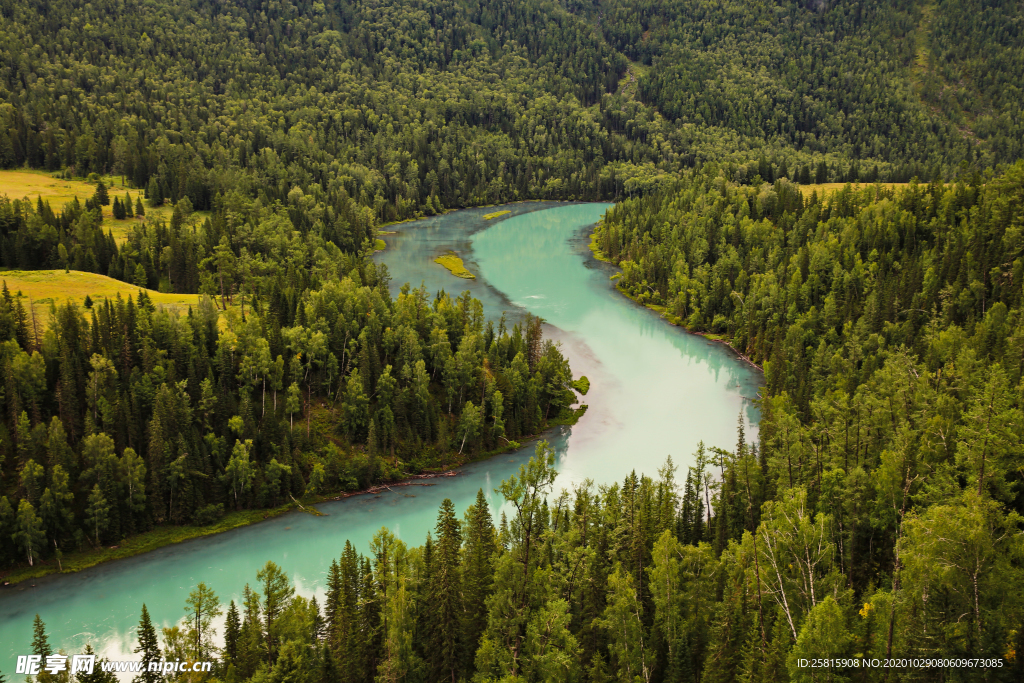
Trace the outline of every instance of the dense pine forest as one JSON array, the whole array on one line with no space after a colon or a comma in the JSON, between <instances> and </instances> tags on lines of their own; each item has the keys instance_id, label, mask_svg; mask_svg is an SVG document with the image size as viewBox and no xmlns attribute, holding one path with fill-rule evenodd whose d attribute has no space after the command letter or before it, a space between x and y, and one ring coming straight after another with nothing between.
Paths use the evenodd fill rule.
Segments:
<instances>
[{"instance_id":1,"label":"dense pine forest","mask_svg":"<svg viewBox=\"0 0 1024 683\"><path fill-rule=\"evenodd\" d=\"M767 388L758 440L749 443L740 424L734 450L700 448L683 476L669 459L655 477L633 474L619 484L552 491L555 457L543 442L531 462L496 489L505 504L497 520L482 491L462 519L447 500L423 546L410 547L382 528L364 557L347 544L329 572L321 601L297 595L287 576L272 561L259 571L240 604L224 604L201 582L187 599L185 621L158 634L143 607L139 653L145 660L221 658L215 677L227 681L787 681L1015 681L1024 673L1024 566L1022 459L1024 448L1024 322L1021 318L1024 208L1024 162L998 175L978 175L953 185L915 184L895 192L879 185L842 190L823 199L786 181L740 186L712 167L661 193L617 204L596 233L596 243L623 268L621 289L697 330L716 332L765 366ZM888 671L854 667L825 672L799 667L800 658L981 658L1002 663L986 670L900 666Z\"/></svg>"},{"instance_id":2,"label":"dense pine forest","mask_svg":"<svg viewBox=\"0 0 1024 683\"><path fill-rule=\"evenodd\" d=\"M96 192L56 208L41 197L0 196L0 267L97 272L128 284L131 297L37 306L3 284L0 304L0 570L57 564L66 553L104 547L153 529L212 524L229 513L279 507L305 497L351 491L496 453L568 420L585 387L536 318L485 320L479 300L406 285L393 297L388 270L369 259L382 225L459 208L528 199L615 200L593 237L594 254L619 266L618 290L688 329L722 340L765 371L758 435L749 441L740 426L735 447L677 454L658 473L635 473L619 484L553 491L555 457L542 441L531 463L497 489L500 512L482 494L468 511L442 505L434 532L417 547L382 529L368 549L338 548L320 601L302 595L273 561L251 577L237 604L195 585L180 625L160 630L141 604L137 654L144 659L218 660L212 674L138 677L241 682L639 681L646 683L789 681L1020 681L1024 672L1024 14L1008 1L676 0L365 0L313 1L0 0L0 169L87 180ZM800 658L998 659L988 668L807 669ZM160 308L143 289L199 295L186 314ZM54 651L38 618L32 649L45 657ZM81 683L114 680L98 670ZM115 239L112 222L133 223ZM130 191L107 189L112 176Z\"/></svg>"},{"instance_id":3,"label":"dense pine forest","mask_svg":"<svg viewBox=\"0 0 1024 683\"><path fill-rule=\"evenodd\" d=\"M514 439L537 433L556 418L571 419L576 396L568 365L555 344L542 340L540 320L532 317L510 329L484 320L481 303L467 295L457 298L404 287L396 301L388 293L386 269L369 264L347 273L344 257L321 288L308 291L290 307L286 296L245 317L230 315L225 329L219 329L216 306L207 298L185 318L154 308L144 296L95 305L87 316L69 303L53 310L54 323L36 344L25 325L24 312L5 289L0 305L0 322L9 338L1 350L6 408L13 428L0 424L0 462L14 497L0 496L0 557L4 563L28 562L87 544L97 546L164 523L209 524L229 510L276 506L309 492L352 491L434 467L450 467L484 451L516 446Z\"/></svg>"}]
</instances>

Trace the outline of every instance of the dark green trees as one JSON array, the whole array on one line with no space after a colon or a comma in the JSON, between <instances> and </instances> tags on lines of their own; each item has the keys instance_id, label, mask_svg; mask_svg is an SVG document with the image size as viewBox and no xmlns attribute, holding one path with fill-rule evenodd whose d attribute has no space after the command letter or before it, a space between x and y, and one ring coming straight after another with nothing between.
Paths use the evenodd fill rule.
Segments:
<instances>
[{"instance_id":1,"label":"dark green trees","mask_svg":"<svg viewBox=\"0 0 1024 683\"><path fill-rule=\"evenodd\" d=\"M477 492L476 502L467 512L463 526L465 539L462 566L462 581L464 600L464 621L462 631L462 645L464 656L463 670L472 670L473 660L487 625L487 601L493 588L493 564L498 547L496 535L488 502L482 489Z\"/></svg>"},{"instance_id":2,"label":"dark green trees","mask_svg":"<svg viewBox=\"0 0 1024 683\"><path fill-rule=\"evenodd\" d=\"M143 604L137 633L138 645L134 652L139 655L143 665L142 672L134 679L134 683L155 683L161 679L161 674L157 672L148 670L150 662L157 662L161 660L161 653L156 632L149 615L146 605Z\"/></svg>"},{"instance_id":3,"label":"dark green trees","mask_svg":"<svg viewBox=\"0 0 1024 683\"><path fill-rule=\"evenodd\" d=\"M437 540L431 560L429 593L427 603L432 615L428 618L430 663L435 680L456 681L462 677L465 658L463 654L464 642L463 626L465 610L462 573L460 559L462 544L461 524L456 517L454 507L450 499L445 499L439 512L436 528Z\"/></svg>"}]
</instances>

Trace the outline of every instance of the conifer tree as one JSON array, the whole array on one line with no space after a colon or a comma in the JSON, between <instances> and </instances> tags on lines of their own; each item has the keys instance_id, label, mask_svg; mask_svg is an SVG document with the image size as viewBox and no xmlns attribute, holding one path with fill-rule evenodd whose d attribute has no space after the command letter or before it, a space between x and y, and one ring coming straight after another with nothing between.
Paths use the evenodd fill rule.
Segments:
<instances>
[{"instance_id":1,"label":"conifer tree","mask_svg":"<svg viewBox=\"0 0 1024 683\"><path fill-rule=\"evenodd\" d=\"M233 599L229 604L225 624L225 636L224 653L227 658L232 661L236 658L238 650L238 643L241 627L241 623L238 611Z\"/></svg>"},{"instance_id":2,"label":"conifer tree","mask_svg":"<svg viewBox=\"0 0 1024 683\"><path fill-rule=\"evenodd\" d=\"M115 673L111 671L105 671L103 665L107 660L97 657L92 672L80 671L75 676L76 683L118 683L118 679ZM89 655L95 654L90 644L85 646L84 654Z\"/></svg>"},{"instance_id":3,"label":"conifer tree","mask_svg":"<svg viewBox=\"0 0 1024 683\"><path fill-rule=\"evenodd\" d=\"M37 613L34 618L33 627L32 652L45 658L53 653L52 649L48 642L48 638L45 629L45 624Z\"/></svg>"},{"instance_id":4,"label":"conifer tree","mask_svg":"<svg viewBox=\"0 0 1024 683\"><path fill-rule=\"evenodd\" d=\"M110 204L110 200L107 188L104 182L100 181L97 185L94 197L100 206L106 206Z\"/></svg>"},{"instance_id":5,"label":"conifer tree","mask_svg":"<svg viewBox=\"0 0 1024 683\"><path fill-rule=\"evenodd\" d=\"M157 683L162 677L159 672L150 671L149 666L150 662L160 662L161 656L157 634L150 617L145 602L142 607L137 637L139 642L134 652L141 655L142 668L140 674L133 679L133 683Z\"/></svg>"},{"instance_id":6,"label":"conifer tree","mask_svg":"<svg viewBox=\"0 0 1024 683\"><path fill-rule=\"evenodd\" d=\"M456 682L461 672L462 619L463 611L462 583L459 569L462 540L460 523L455 515L454 506L450 499L445 499L440 508L435 529L437 536L431 580L429 603L433 612L432 627L429 635L431 642L431 662L435 679Z\"/></svg>"},{"instance_id":7,"label":"conifer tree","mask_svg":"<svg viewBox=\"0 0 1024 683\"><path fill-rule=\"evenodd\" d=\"M294 587L290 584L287 574L280 569L274 562L268 561L264 567L257 572L257 579L262 584L263 601L261 606L264 620L264 629L266 640L266 649L269 663L273 664L277 657L280 643L277 625L278 618L294 594Z\"/></svg>"},{"instance_id":8,"label":"conifer tree","mask_svg":"<svg viewBox=\"0 0 1024 683\"><path fill-rule=\"evenodd\" d=\"M338 596L333 627L336 643L337 663L344 670L358 670L360 663L359 602L360 572L359 559L352 544L347 539L338 566Z\"/></svg>"},{"instance_id":9,"label":"conifer tree","mask_svg":"<svg viewBox=\"0 0 1024 683\"><path fill-rule=\"evenodd\" d=\"M492 558L497 549L497 542L492 518L489 506L482 489L479 488L475 503L466 513L466 538L462 574L465 599L465 618L463 626L464 666L466 670L471 670L474 657L487 623L487 613L486 602L491 593L493 574Z\"/></svg>"}]
</instances>

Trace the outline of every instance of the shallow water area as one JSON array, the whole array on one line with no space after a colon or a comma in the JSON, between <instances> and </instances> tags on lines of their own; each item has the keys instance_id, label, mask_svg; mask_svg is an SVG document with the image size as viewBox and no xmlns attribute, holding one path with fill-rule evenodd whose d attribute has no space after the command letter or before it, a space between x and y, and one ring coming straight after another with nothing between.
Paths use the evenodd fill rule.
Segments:
<instances>
[{"instance_id":1,"label":"shallow water area","mask_svg":"<svg viewBox=\"0 0 1024 683\"><path fill-rule=\"evenodd\" d=\"M730 449L735 445L737 418L742 413L752 439L758 415L751 403L762 381L760 374L722 345L683 332L617 293L608 278L615 270L592 259L586 246L589 233L609 204L523 203L455 212L435 218L389 227L397 234L384 236L388 248L375 257L391 270L393 294L405 283L457 294L467 289L483 302L488 317L496 318L508 310L510 324L529 311L546 319L545 334L560 341L576 375L586 374L591 381L587 412L574 428L559 428L546 435L558 452L557 490L589 478L601 485L619 481L633 470L654 476L670 454L683 473L699 441ZM303 595L322 594L330 560L339 556L347 538L363 553L376 530L386 525L409 544L420 544L434 525L439 504L450 497L461 515L481 487L495 506L500 504L492 488L533 455L533 443L519 451L467 466L457 476L319 505L324 517L295 512L242 529L170 547L75 574L36 580L36 587L0 590L0 671L11 677L17 654L29 654L33 616L38 612L46 623L51 645L78 654L89 641L103 655L129 659L142 602L146 602L156 626L171 626L182 617L185 598L198 581L205 581L224 602L238 599L246 582L255 584L255 572L269 559L281 565ZM454 276L432 260L449 249L457 253L477 279L468 281ZM485 221L483 214L509 208L512 214Z\"/></svg>"}]
</instances>

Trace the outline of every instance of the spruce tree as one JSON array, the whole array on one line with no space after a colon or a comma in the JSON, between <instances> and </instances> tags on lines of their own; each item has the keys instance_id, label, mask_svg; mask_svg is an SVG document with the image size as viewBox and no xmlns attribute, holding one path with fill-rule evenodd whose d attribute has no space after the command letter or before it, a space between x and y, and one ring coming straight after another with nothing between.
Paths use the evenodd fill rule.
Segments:
<instances>
[{"instance_id":1,"label":"spruce tree","mask_svg":"<svg viewBox=\"0 0 1024 683\"><path fill-rule=\"evenodd\" d=\"M460 523L456 517L453 502L446 498L442 503L435 528L438 539L436 545L430 592L430 604L433 611L432 628L429 635L431 642L431 662L435 680L457 682L461 672L461 621L463 612L462 589L459 563L462 540Z\"/></svg>"},{"instance_id":2,"label":"spruce tree","mask_svg":"<svg viewBox=\"0 0 1024 683\"><path fill-rule=\"evenodd\" d=\"M241 627L241 622L237 608L233 600L229 604L226 618L225 627L225 636L224 653L227 658L232 661L237 657L238 643Z\"/></svg>"},{"instance_id":3,"label":"spruce tree","mask_svg":"<svg viewBox=\"0 0 1024 683\"><path fill-rule=\"evenodd\" d=\"M326 641L332 648L337 649L340 639L340 633L341 625L339 621L339 612L341 600L342 588L340 568L337 560L332 560L328 571L325 601Z\"/></svg>"},{"instance_id":4,"label":"spruce tree","mask_svg":"<svg viewBox=\"0 0 1024 683\"><path fill-rule=\"evenodd\" d=\"M161 660L161 654L156 631L152 622L145 602L142 607L138 631L138 637L139 643L134 652L141 655L142 667L140 674L133 679L133 683L157 683L161 678L161 674L157 672L148 670L150 662L157 662Z\"/></svg>"},{"instance_id":5,"label":"spruce tree","mask_svg":"<svg viewBox=\"0 0 1024 683\"><path fill-rule=\"evenodd\" d=\"M103 670L102 663L107 660L97 657L92 672L88 673L84 671L80 671L75 676L76 683L118 683L118 679L115 673ZM85 646L84 654L89 655L95 654L90 644Z\"/></svg>"},{"instance_id":6,"label":"spruce tree","mask_svg":"<svg viewBox=\"0 0 1024 683\"><path fill-rule=\"evenodd\" d=\"M104 182L100 181L97 185L96 191L94 197L98 204L102 206L110 205L110 200L107 188Z\"/></svg>"},{"instance_id":7,"label":"spruce tree","mask_svg":"<svg viewBox=\"0 0 1024 683\"><path fill-rule=\"evenodd\" d=\"M33 626L32 653L43 657L44 659L54 653L48 642L48 638L45 631L45 625L39 614L36 613Z\"/></svg>"},{"instance_id":8,"label":"spruce tree","mask_svg":"<svg viewBox=\"0 0 1024 683\"><path fill-rule=\"evenodd\" d=\"M315 596L311 599L310 608L312 613L311 626L311 640L316 643L323 639L324 631L324 623L319 604Z\"/></svg>"},{"instance_id":9,"label":"spruce tree","mask_svg":"<svg viewBox=\"0 0 1024 683\"><path fill-rule=\"evenodd\" d=\"M141 196L137 195L135 205L135 217L144 217L145 213L144 206L142 202Z\"/></svg>"},{"instance_id":10,"label":"spruce tree","mask_svg":"<svg viewBox=\"0 0 1024 683\"><path fill-rule=\"evenodd\" d=\"M359 559L351 543L347 540L339 564L339 594L335 622L337 645L338 663L342 670L355 671L359 666L360 643L359 622L359 588L360 582Z\"/></svg>"},{"instance_id":11,"label":"spruce tree","mask_svg":"<svg viewBox=\"0 0 1024 683\"><path fill-rule=\"evenodd\" d=\"M463 628L464 666L467 671L472 670L473 659L487 624L487 614L486 601L490 594L493 580L492 558L497 549L497 541L489 506L482 489L479 488L475 504L466 512L466 538L463 562L463 584L465 600L465 618Z\"/></svg>"}]
</instances>

